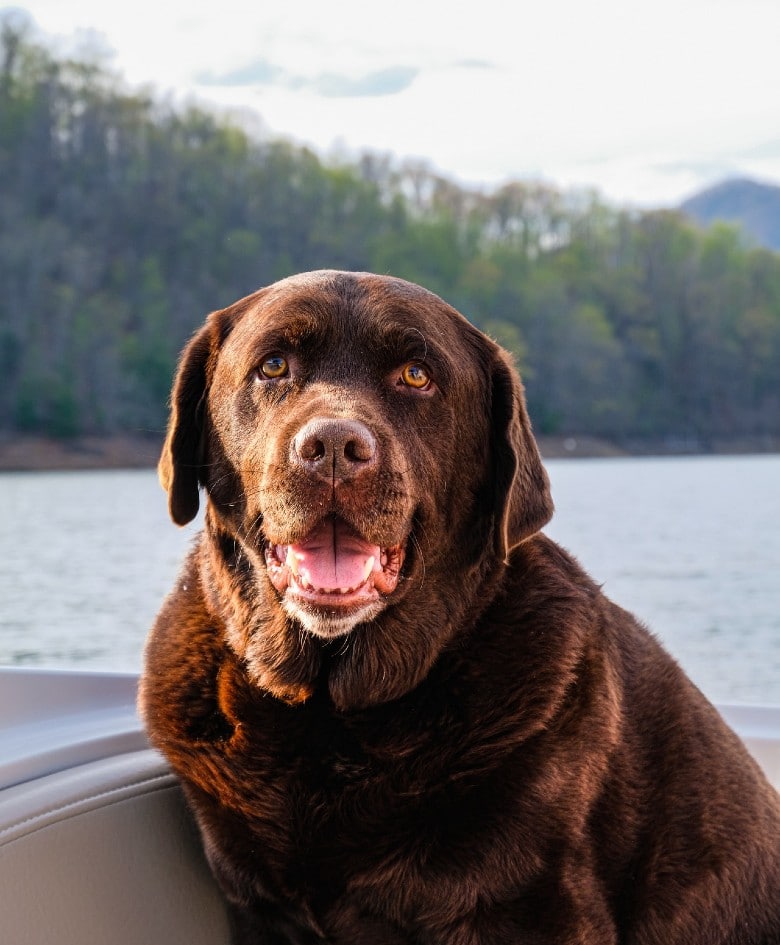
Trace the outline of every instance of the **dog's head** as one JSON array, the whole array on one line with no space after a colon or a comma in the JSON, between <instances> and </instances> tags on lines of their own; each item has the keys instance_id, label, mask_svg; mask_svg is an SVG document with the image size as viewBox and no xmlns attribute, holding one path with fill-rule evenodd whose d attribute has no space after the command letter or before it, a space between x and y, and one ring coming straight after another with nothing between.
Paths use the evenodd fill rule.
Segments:
<instances>
[{"instance_id":1,"label":"dog's head","mask_svg":"<svg viewBox=\"0 0 780 945\"><path fill-rule=\"evenodd\" d=\"M547 480L530 428L519 380L502 350L434 294L410 283L381 276L324 271L288 278L211 315L184 351L173 391L171 420L159 469L173 519L182 525L196 516L200 486L208 493L210 532L228 562L267 619L253 622L255 638L273 630L275 643L309 651L309 675L323 664L311 655L316 641L326 650L334 638L349 637L364 666L373 665L374 694L344 698L367 703L400 694L420 679L470 609L478 613L480 588L502 567L510 549L548 522L552 509ZM256 653L270 648L245 639L242 647ZM378 679L403 676L384 687ZM407 667L393 674L393 663Z\"/></svg>"}]
</instances>

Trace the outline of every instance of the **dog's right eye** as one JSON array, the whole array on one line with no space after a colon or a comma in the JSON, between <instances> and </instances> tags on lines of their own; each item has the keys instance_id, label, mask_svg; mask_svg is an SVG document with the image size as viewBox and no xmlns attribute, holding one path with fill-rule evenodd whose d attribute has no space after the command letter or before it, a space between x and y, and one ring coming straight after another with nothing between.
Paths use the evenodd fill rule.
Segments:
<instances>
[{"instance_id":1,"label":"dog's right eye","mask_svg":"<svg viewBox=\"0 0 780 945\"><path fill-rule=\"evenodd\" d=\"M281 355L273 355L263 361L258 370L258 374L261 378L274 379L278 379L287 376L289 372L289 365L287 360Z\"/></svg>"}]
</instances>

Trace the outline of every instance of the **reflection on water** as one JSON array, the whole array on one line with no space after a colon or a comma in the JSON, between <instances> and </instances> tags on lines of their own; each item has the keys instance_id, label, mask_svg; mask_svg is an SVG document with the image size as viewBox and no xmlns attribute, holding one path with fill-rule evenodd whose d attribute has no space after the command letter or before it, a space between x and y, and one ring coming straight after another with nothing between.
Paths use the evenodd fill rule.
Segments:
<instances>
[{"instance_id":1,"label":"reflection on water","mask_svg":"<svg viewBox=\"0 0 780 945\"><path fill-rule=\"evenodd\" d=\"M557 512L547 532L576 555L613 600L640 616L673 653L697 683L715 701L780 702L780 457L586 460L565 460L548 462ZM165 498L152 471L0 474L3 513L0 528L0 663L69 665L138 670L146 631L174 579L197 525L178 530L167 518Z\"/></svg>"}]
</instances>

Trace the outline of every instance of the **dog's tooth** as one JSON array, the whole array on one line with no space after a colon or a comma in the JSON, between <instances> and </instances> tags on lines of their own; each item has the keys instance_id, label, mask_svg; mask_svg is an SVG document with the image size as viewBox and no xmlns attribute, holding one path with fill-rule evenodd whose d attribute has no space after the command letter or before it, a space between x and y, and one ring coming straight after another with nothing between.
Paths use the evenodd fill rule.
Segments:
<instances>
[{"instance_id":1,"label":"dog's tooth","mask_svg":"<svg viewBox=\"0 0 780 945\"><path fill-rule=\"evenodd\" d=\"M374 570L375 562L375 556L370 556L366 560L362 577L361 583L364 583L369 577Z\"/></svg>"},{"instance_id":2,"label":"dog's tooth","mask_svg":"<svg viewBox=\"0 0 780 945\"><path fill-rule=\"evenodd\" d=\"M294 575L298 576L299 560L291 546L288 546L285 561L285 563L290 569Z\"/></svg>"}]
</instances>

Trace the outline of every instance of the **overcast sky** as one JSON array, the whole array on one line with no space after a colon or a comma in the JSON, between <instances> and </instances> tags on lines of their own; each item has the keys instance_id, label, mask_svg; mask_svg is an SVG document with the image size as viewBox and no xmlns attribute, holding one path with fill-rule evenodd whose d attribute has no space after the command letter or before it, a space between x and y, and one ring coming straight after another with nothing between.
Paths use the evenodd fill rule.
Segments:
<instances>
[{"instance_id":1,"label":"overcast sky","mask_svg":"<svg viewBox=\"0 0 780 945\"><path fill-rule=\"evenodd\" d=\"M112 54L111 65L133 86L150 83L159 94L256 112L268 132L312 145L321 153L369 150L427 159L435 169L460 182L490 185L511 178L541 179L560 186L593 186L614 202L643 206L671 204L726 176L745 175L780 184L780 0L473 0L396 0L374 3L364 0L280 0L250 4L245 0L221 0L208 4L170 0L119 2L108 0L31 0L20 4L43 34L66 50L85 42L84 32Z\"/></svg>"}]
</instances>

